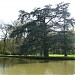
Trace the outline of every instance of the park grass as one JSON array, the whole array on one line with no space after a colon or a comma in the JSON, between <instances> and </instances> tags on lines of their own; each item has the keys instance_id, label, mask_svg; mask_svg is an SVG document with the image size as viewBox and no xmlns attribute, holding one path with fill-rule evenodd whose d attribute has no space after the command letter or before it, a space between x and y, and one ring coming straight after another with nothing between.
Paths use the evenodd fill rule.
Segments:
<instances>
[{"instance_id":1,"label":"park grass","mask_svg":"<svg viewBox=\"0 0 75 75\"><path fill-rule=\"evenodd\" d=\"M62 54L49 54L49 57L66 57ZM74 55L67 55L67 57L75 57L75 53Z\"/></svg>"},{"instance_id":2,"label":"park grass","mask_svg":"<svg viewBox=\"0 0 75 75\"><path fill-rule=\"evenodd\" d=\"M75 59L75 54L73 55L68 55L68 57L74 57Z\"/></svg>"},{"instance_id":3,"label":"park grass","mask_svg":"<svg viewBox=\"0 0 75 75\"><path fill-rule=\"evenodd\" d=\"M49 57L64 57L64 55L60 54L49 54Z\"/></svg>"},{"instance_id":4,"label":"park grass","mask_svg":"<svg viewBox=\"0 0 75 75\"><path fill-rule=\"evenodd\" d=\"M2 54L4 55L0 54L0 57L7 57L20 58L25 58L30 59L43 60L75 60L75 54L73 55L63 56L65 55L59 54L50 54L49 57L47 57L35 56L34 55L30 56L18 55L6 55Z\"/></svg>"}]
</instances>

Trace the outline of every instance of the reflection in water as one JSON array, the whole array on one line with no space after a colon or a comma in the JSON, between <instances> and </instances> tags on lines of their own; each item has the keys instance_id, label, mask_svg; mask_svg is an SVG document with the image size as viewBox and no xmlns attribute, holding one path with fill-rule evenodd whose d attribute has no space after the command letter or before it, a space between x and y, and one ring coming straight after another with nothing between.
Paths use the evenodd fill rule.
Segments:
<instances>
[{"instance_id":1,"label":"reflection in water","mask_svg":"<svg viewBox=\"0 0 75 75\"><path fill-rule=\"evenodd\" d=\"M70 61L52 61L38 60L32 60L26 59L12 58L0 58L0 75L74 75L75 73L75 60L73 61L74 60Z\"/></svg>"}]
</instances>

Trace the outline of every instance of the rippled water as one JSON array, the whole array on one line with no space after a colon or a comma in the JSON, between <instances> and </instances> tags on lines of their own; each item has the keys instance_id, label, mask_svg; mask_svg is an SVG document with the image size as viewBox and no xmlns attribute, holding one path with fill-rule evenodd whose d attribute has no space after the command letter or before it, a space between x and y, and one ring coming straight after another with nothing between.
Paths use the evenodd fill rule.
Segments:
<instances>
[{"instance_id":1,"label":"rippled water","mask_svg":"<svg viewBox=\"0 0 75 75\"><path fill-rule=\"evenodd\" d=\"M75 73L75 60L69 61L71 60L67 61L49 61L45 60L47 61L43 60L32 60L26 59L12 58L0 58L0 75L74 75Z\"/></svg>"}]
</instances>

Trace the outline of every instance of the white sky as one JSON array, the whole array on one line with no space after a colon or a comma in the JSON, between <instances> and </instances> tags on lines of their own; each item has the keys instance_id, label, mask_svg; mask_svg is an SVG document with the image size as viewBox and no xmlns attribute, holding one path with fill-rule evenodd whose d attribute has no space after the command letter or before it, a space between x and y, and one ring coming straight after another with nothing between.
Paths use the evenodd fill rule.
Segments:
<instances>
[{"instance_id":1,"label":"white sky","mask_svg":"<svg viewBox=\"0 0 75 75\"><path fill-rule=\"evenodd\" d=\"M35 7L43 7L45 5L50 4L54 5L59 3L62 2L67 2L71 3L69 7L70 12L74 18L75 14L75 9L74 11L75 0L0 0L0 18L1 22L3 20L5 23L9 23L17 19L19 14L18 10L19 11L20 10L24 10L30 12L28 11L32 11Z\"/></svg>"}]
</instances>

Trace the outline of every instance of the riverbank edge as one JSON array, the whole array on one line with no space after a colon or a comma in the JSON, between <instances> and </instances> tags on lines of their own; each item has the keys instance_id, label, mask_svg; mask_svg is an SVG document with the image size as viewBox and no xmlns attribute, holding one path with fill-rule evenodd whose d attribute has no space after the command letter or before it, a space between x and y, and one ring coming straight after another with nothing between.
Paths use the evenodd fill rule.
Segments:
<instances>
[{"instance_id":1,"label":"riverbank edge","mask_svg":"<svg viewBox=\"0 0 75 75\"><path fill-rule=\"evenodd\" d=\"M66 57L68 56L64 57L66 56L62 57L51 57L53 56L49 57L45 57L33 56L11 56L7 55L9 56L0 56L1 57L6 57L19 58L23 58L30 59L43 60L75 60L75 57Z\"/></svg>"}]
</instances>

